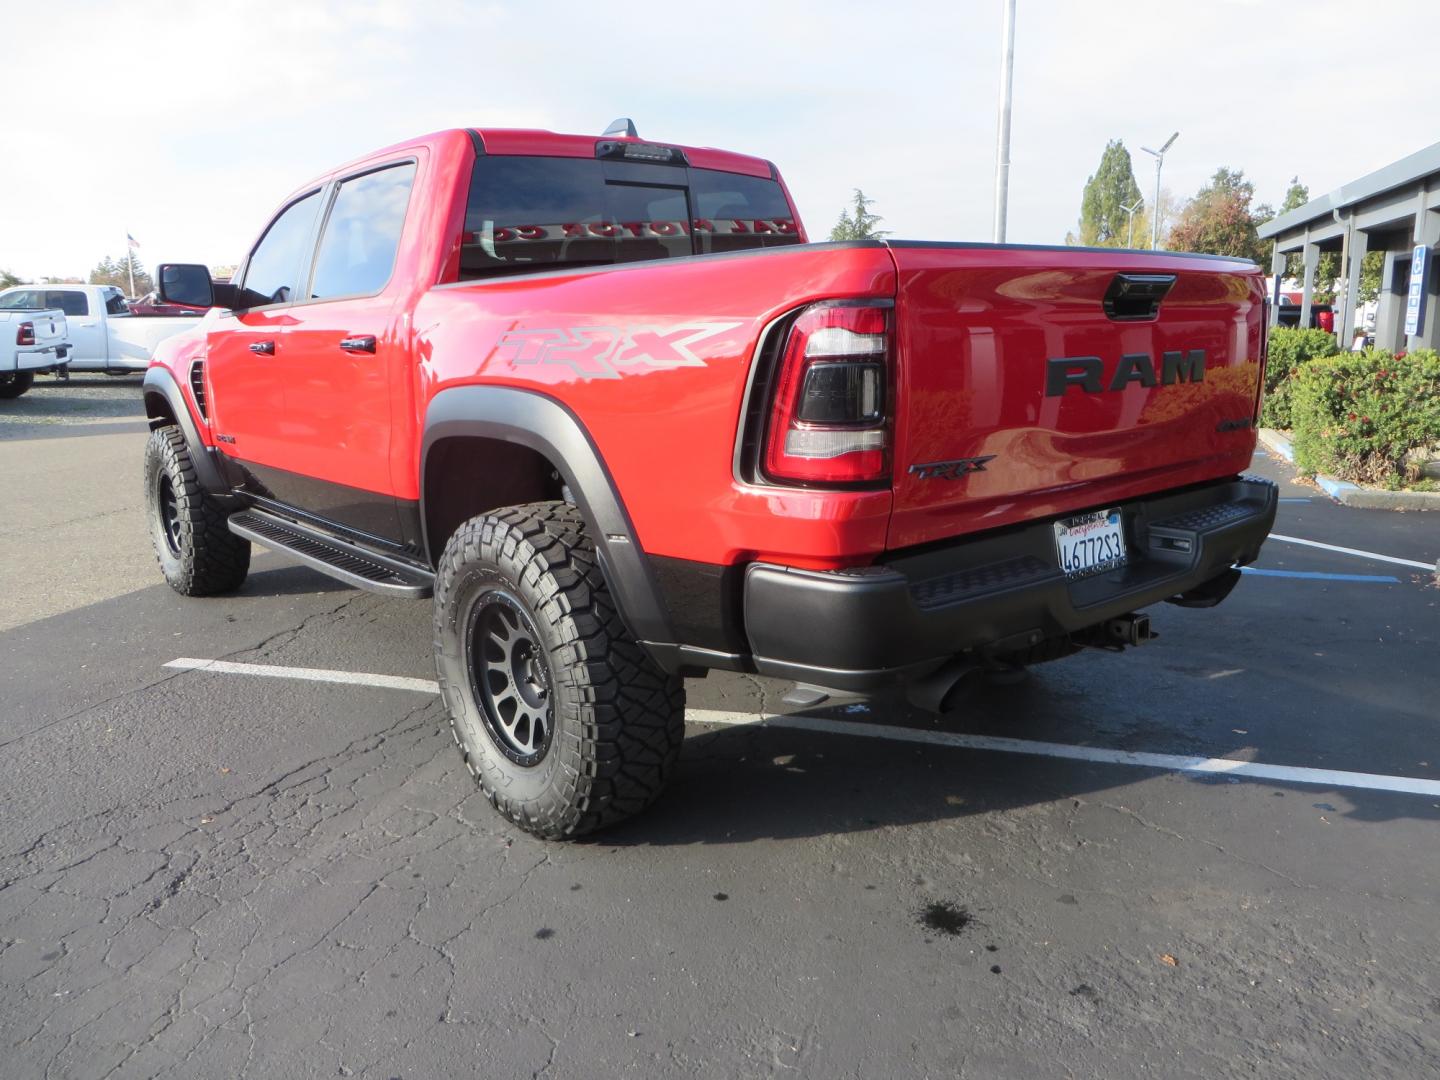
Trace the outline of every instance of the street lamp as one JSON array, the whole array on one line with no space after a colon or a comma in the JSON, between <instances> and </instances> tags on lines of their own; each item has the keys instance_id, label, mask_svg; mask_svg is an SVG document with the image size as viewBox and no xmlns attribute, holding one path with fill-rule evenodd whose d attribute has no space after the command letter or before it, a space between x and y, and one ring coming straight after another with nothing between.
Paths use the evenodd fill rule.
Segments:
<instances>
[{"instance_id":1,"label":"street lamp","mask_svg":"<svg viewBox=\"0 0 1440 1080\"><path fill-rule=\"evenodd\" d=\"M1165 154L1178 137L1178 130L1166 141L1158 151L1145 147L1140 147L1143 151L1155 157L1156 163L1155 197L1152 206L1152 226L1151 249L1155 250L1158 244L1160 181L1162 167Z\"/></svg>"},{"instance_id":2,"label":"street lamp","mask_svg":"<svg viewBox=\"0 0 1440 1080\"><path fill-rule=\"evenodd\" d=\"M993 240L996 244L1005 243L1008 208L1008 187L1010 163L1010 133L1016 0L1004 0L1001 83L999 108L997 120L997 138Z\"/></svg>"},{"instance_id":3,"label":"street lamp","mask_svg":"<svg viewBox=\"0 0 1440 1080\"><path fill-rule=\"evenodd\" d=\"M1121 210L1127 214L1128 221L1127 234L1127 248L1133 248L1133 237L1134 215L1143 204L1143 198L1139 198L1133 205L1128 206L1121 204Z\"/></svg>"}]
</instances>

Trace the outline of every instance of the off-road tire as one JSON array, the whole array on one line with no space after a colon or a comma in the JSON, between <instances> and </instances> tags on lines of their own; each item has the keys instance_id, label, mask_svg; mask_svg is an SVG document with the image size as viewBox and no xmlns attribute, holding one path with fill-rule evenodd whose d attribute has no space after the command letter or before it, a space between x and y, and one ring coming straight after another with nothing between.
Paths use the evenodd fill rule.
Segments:
<instances>
[{"instance_id":1,"label":"off-road tire","mask_svg":"<svg viewBox=\"0 0 1440 1080\"><path fill-rule=\"evenodd\" d=\"M29 390L33 385L35 378L33 371L18 371L0 374L0 399L11 399L18 398Z\"/></svg>"},{"instance_id":2,"label":"off-road tire","mask_svg":"<svg viewBox=\"0 0 1440 1080\"><path fill-rule=\"evenodd\" d=\"M251 552L251 542L228 531L226 511L200 486L185 438L177 426L162 426L152 431L146 447L144 475L145 504L154 551L167 583L181 595L194 597L221 594L238 589L248 574ZM167 490L174 500L167 510Z\"/></svg>"},{"instance_id":3,"label":"off-road tire","mask_svg":"<svg viewBox=\"0 0 1440 1080\"><path fill-rule=\"evenodd\" d=\"M455 740L471 773L497 812L526 831L545 839L574 838L638 814L659 796L678 759L684 732L684 680L660 670L622 624L577 507L564 502L542 502L500 509L468 520L449 540L438 566L435 589L434 643L439 683ZM547 744L534 763L526 765L495 728L500 722L485 710L477 648L485 636L474 628L505 597L504 604L518 603L538 639L533 654L547 663Z\"/></svg>"}]
</instances>

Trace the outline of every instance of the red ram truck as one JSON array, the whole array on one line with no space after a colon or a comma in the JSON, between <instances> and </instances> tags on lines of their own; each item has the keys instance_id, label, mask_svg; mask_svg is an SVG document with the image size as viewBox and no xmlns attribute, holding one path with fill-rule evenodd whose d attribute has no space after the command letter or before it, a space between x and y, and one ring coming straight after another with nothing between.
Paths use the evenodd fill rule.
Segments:
<instances>
[{"instance_id":1,"label":"red ram truck","mask_svg":"<svg viewBox=\"0 0 1440 1080\"><path fill-rule=\"evenodd\" d=\"M168 583L185 596L225 593L243 584L255 541L365 590L434 600L434 646L442 694L462 756L498 812L540 837L574 837L644 809L674 770L684 729L684 678L721 668L862 693L892 686L937 709L978 674L1146 640L1148 604L1210 607L1226 597L1269 533L1278 503L1273 485L1243 475L1255 451L1266 329L1263 275L1248 261L1173 253L900 241L811 243L772 163L725 151L642 141L623 125L599 138L528 130L453 130L418 138L346 164L301 186L276 210L230 284L213 283L206 267L171 263L158 271L162 301L210 309L200 325L159 345L143 387L150 423L144 485L155 551Z\"/></svg>"}]
</instances>

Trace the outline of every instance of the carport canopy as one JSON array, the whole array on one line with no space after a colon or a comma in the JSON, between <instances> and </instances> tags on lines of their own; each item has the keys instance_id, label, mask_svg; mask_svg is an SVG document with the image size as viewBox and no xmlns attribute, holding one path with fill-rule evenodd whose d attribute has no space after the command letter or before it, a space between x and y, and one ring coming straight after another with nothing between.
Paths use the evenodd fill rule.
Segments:
<instances>
[{"instance_id":1,"label":"carport canopy","mask_svg":"<svg viewBox=\"0 0 1440 1080\"><path fill-rule=\"evenodd\" d=\"M1376 323L1376 345L1391 349L1440 346L1437 323L1435 250L1440 241L1440 143L1436 143L1315 199L1260 226L1259 236L1273 241L1272 273L1283 275L1287 256L1300 253L1303 267L1300 326L1309 326L1316 268L1322 251L1340 252L1341 273L1347 284L1341 291L1342 312L1335 322L1342 344L1348 344L1355 331L1361 265L1368 251L1382 251L1385 255ZM1415 251L1424 249L1419 286L1426 298L1414 333L1406 334L1406 311ZM1279 313L1272 305L1270 318L1273 326Z\"/></svg>"}]
</instances>

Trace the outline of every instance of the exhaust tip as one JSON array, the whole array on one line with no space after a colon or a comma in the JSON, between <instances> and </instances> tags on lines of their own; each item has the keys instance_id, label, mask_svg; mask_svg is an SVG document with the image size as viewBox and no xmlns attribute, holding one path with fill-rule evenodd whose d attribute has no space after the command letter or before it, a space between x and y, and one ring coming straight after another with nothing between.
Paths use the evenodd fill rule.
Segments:
<instances>
[{"instance_id":1,"label":"exhaust tip","mask_svg":"<svg viewBox=\"0 0 1440 1080\"><path fill-rule=\"evenodd\" d=\"M912 706L931 713L943 714L954 710L980 686L984 677L984 669L970 660L957 658L949 662L932 674L909 684L906 688L906 698Z\"/></svg>"}]
</instances>

